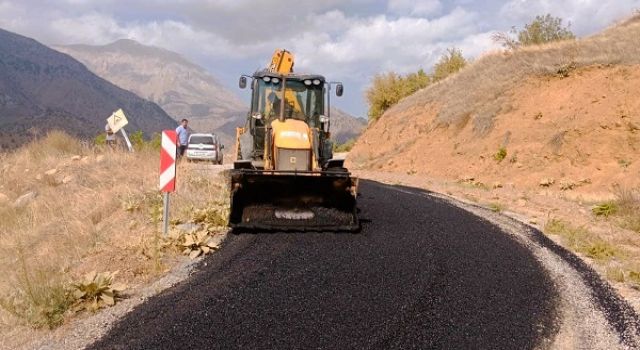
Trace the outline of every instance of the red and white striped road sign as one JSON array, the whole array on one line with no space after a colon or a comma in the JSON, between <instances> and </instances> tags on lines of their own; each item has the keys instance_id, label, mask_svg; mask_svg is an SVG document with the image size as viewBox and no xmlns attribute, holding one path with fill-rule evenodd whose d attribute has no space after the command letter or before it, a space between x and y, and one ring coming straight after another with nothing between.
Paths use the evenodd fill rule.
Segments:
<instances>
[{"instance_id":1,"label":"red and white striped road sign","mask_svg":"<svg viewBox=\"0 0 640 350\"><path fill-rule=\"evenodd\" d=\"M160 188L161 192L175 192L176 167L177 141L177 133L173 130L164 130L162 133L160 166Z\"/></svg>"}]
</instances>

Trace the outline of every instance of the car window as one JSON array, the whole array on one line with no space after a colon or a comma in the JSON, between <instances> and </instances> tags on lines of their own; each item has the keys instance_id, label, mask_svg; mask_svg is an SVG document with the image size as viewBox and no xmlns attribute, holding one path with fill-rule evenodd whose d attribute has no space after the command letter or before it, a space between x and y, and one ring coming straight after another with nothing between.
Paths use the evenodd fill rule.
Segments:
<instances>
[{"instance_id":1,"label":"car window","mask_svg":"<svg viewBox=\"0 0 640 350\"><path fill-rule=\"evenodd\" d=\"M210 136L192 136L189 143L192 144L199 144L214 145L214 138Z\"/></svg>"}]
</instances>

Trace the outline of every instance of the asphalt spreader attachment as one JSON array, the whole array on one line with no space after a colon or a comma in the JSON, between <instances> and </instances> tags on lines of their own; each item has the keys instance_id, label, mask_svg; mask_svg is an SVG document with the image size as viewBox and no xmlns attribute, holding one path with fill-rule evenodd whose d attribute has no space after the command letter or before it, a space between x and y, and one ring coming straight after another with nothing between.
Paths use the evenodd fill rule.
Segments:
<instances>
[{"instance_id":1,"label":"asphalt spreader attachment","mask_svg":"<svg viewBox=\"0 0 640 350\"><path fill-rule=\"evenodd\" d=\"M231 206L229 225L235 231L278 231L355 232L360 229L356 206L357 186L357 179L351 177L348 172L292 172L249 170L231 170Z\"/></svg>"}]
</instances>

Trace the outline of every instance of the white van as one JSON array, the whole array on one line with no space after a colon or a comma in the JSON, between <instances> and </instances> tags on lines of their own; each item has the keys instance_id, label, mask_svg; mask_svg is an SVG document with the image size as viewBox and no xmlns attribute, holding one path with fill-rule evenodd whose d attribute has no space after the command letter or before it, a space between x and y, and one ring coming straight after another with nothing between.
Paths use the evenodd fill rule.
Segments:
<instances>
[{"instance_id":1,"label":"white van","mask_svg":"<svg viewBox=\"0 0 640 350\"><path fill-rule=\"evenodd\" d=\"M222 150L224 146L220 144L218 137L214 134L205 134L198 133L190 135L186 152L186 156L188 160L198 160L211 161L215 164L223 164L223 157Z\"/></svg>"}]
</instances>

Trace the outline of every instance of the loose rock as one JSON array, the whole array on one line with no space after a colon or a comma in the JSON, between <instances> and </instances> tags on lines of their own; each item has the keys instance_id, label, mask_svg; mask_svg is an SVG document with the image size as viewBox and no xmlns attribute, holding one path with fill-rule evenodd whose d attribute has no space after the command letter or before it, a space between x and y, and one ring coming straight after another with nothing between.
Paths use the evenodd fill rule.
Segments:
<instances>
[{"instance_id":1,"label":"loose rock","mask_svg":"<svg viewBox=\"0 0 640 350\"><path fill-rule=\"evenodd\" d=\"M471 182L475 180L475 177L470 175L463 175L460 179L461 182Z\"/></svg>"},{"instance_id":2,"label":"loose rock","mask_svg":"<svg viewBox=\"0 0 640 350\"><path fill-rule=\"evenodd\" d=\"M45 172L45 175L51 176L55 175L58 171L58 170L54 168L55 169L51 169Z\"/></svg>"},{"instance_id":3,"label":"loose rock","mask_svg":"<svg viewBox=\"0 0 640 350\"><path fill-rule=\"evenodd\" d=\"M564 180L560 182L560 189L565 191L574 189L576 187L576 183L570 180Z\"/></svg>"},{"instance_id":4,"label":"loose rock","mask_svg":"<svg viewBox=\"0 0 640 350\"><path fill-rule=\"evenodd\" d=\"M192 233L197 231L201 229L201 226L197 224L191 223L184 223L186 224L181 224L176 226L176 230L177 229L180 231L187 233Z\"/></svg>"},{"instance_id":5,"label":"loose rock","mask_svg":"<svg viewBox=\"0 0 640 350\"><path fill-rule=\"evenodd\" d=\"M552 178L545 178L540 181L539 185L543 187L549 187L555 184L555 180Z\"/></svg>"},{"instance_id":6,"label":"loose rock","mask_svg":"<svg viewBox=\"0 0 640 350\"><path fill-rule=\"evenodd\" d=\"M31 203L37 196L36 192L31 191L26 193L21 196L13 203L13 207L15 208L19 208L24 207Z\"/></svg>"}]
</instances>

